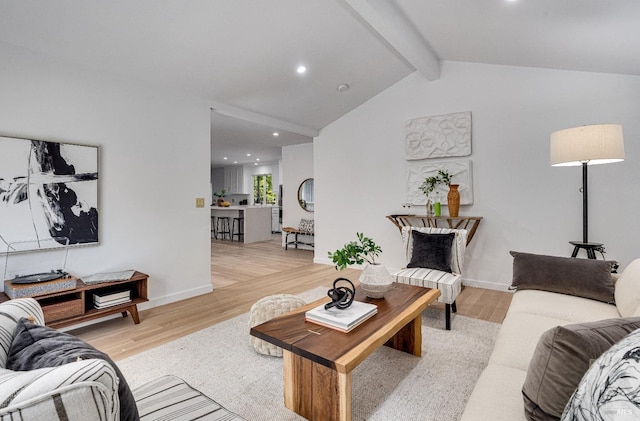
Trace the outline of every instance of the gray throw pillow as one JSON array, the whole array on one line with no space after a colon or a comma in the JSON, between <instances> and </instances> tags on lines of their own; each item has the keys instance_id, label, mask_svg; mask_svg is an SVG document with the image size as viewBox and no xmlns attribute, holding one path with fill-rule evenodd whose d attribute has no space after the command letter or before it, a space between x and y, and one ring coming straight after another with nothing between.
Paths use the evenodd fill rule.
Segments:
<instances>
[{"instance_id":1,"label":"gray throw pillow","mask_svg":"<svg viewBox=\"0 0 640 421\"><path fill-rule=\"evenodd\" d=\"M601 320L594 322L561 326L546 331L540 338L530 363L522 390L526 417L530 420L559 420L572 394L589 368L590 364L617 342L635 330L640 328L640 317Z\"/></svg>"},{"instance_id":2,"label":"gray throw pillow","mask_svg":"<svg viewBox=\"0 0 640 421\"><path fill-rule=\"evenodd\" d=\"M559 293L587 298L608 303L614 303L614 286L611 274L611 262L601 260L548 256L511 251L510 253L513 257L513 274L512 287L519 290L532 289Z\"/></svg>"},{"instance_id":3,"label":"gray throw pillow","mask_svg":"<svg viewBox=\"0 0 640 421\"><path fill-rule=\"evenodd\" d=\"M640 418L640 329L633 332L617 343L599 357L591 366L572 395L562 415L562 421L639 420Z\"/></svg>"},{"instance_id":4,"label":"gray throw pillow","mask_svg":"<svg viewBox=\"0 0 640 421\"><path fill-rule=\"evenodd\" d=\"M117 373L119 379L118 392L120 403L120 421L139 421L139 416L135 400L124 377L115 363L109 356L98 350L76 337L47 327L34 324L22 317L16 326L12 343L8 353L6 368L15 371L27 371L47 367L56 367L82 359L101 359L109 363Z\"/></svg>"},{"instance_id":5,"label":"gray throw pillow","mask_svg":"<svg viewBox=\"0 0 640 421\"><path fill-rule=\"evenodd\" d=\"M411 233L413 241L413 245L411 261L407 264L407 268L428 268L451 273L451 256L452 246L455 235L454 233L442 234L435 234L423 233L412 229Z\"/></svg>"}]
</instances>

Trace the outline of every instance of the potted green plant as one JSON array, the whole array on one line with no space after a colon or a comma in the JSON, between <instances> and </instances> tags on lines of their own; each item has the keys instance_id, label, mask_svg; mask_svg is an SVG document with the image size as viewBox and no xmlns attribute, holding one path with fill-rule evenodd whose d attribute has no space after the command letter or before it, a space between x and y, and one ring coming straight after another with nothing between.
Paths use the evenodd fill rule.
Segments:
<instances>
[{"instance_id":1,"label":"potted green plant","mask_svg":"<svg viewBox=\"0 0 640 421\"><path fill-rule=\"evenodd\" d=\"M428 198L427 207L429 210L430 202L429 195L438 185L443 184L449 186L449 191L447 195L447 199L448 209L450 217L457 217L459 212L460 196L458 189L459 185L452 183L453 176L446 170L439 170L436 176L427 177L419 188ZM440 216L439 201L436 200L436 216Z\"/></svg>"},{"instance_id":2,"label":"potted green plant","mask_svg":"<svg viewBox=\"0 0 640 421\"><path fill-rule=\"evenodd\" d=\"M357 237L357 241L351 241L345 244L342 248L328 254L335 266L336 270L343 270L349 265L367 263L360 276L360 284L366 295L371 298L383 298L384 294L389 290L392 284L391 276L385 267L375 261L382 251L381 247L375 243L373 239L365 237L363 233L356 233Z\"/></svg>"},{"instance_id":3,"label":"potted green plant","mask_svg":"<svg viewBox=\"0 0 640 421\"><path fill-rule=\"evenodd\" d=\"M224 203L224 198L226 195L226 189L222 189L219 193L214 192L213 195L218 198L217 201L217 206L222 206L222 203Z\"/></svg>"},{"instance_id":4,"label":"potted green plant","mask_svg":"<svg viewBox=\"0 0 640 421\"><path fill-rule=\"evenodd\" d=\"M447 170L438 170L437 176L426 177L422 184L419 188L427 197L437 186L441 184L450 185L453 176L449 174Z\"/></svg>"}]
</instances>

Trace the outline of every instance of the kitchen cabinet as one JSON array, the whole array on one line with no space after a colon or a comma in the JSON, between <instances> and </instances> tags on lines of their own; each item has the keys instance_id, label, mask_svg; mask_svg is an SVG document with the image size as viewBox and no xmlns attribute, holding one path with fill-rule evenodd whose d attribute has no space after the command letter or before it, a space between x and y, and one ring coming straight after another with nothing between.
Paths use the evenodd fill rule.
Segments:
<instances>
[{"instance_id":1,"label":"kitchen cabinet","mask_svg":"<svg viewBox=\"0 0 640 421\"><path fill-rule=\"evenodd\" d=\"M224 184L227 194L246 194L244 186L244 174L242 166L231 166L224 168Z\"/></svg>"},{"instance_id":2,"label":"kitchen cabinet","mask_svg":"<svg viewBox=\"0 0 640 421\"><path fill-rule=\"evenodd\" d=\"M226 189L224 175L224 168L216 168L212 170L212 193L220 192L221 190ZM213 200L216 201L215 197Z\"/></svg>"}]
</instances>

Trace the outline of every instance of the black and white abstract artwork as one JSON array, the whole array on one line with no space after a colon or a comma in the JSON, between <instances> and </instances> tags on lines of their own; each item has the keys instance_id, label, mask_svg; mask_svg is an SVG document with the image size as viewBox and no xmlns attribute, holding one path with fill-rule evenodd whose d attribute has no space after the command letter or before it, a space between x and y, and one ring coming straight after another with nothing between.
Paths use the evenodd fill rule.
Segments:
<instances>
[{"instance_id":1,"label":"black and white abstract artwork","mask_svg":"<svg viewBox=\"0 0 640 421\"><path fill-rule=\"evenodd\" d=\"M0 252L25 251L52 248L52 243L60 246L98 244L98 147L9 137L0 137ZM29 244L28 249L22 249L15 244Z\"/></svg>"}]
</instances>

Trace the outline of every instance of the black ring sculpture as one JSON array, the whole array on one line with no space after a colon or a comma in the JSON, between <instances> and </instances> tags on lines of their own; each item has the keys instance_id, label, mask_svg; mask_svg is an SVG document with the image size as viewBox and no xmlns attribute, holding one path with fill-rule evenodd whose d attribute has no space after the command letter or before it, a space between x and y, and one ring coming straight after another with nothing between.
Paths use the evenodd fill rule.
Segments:
<instances>
[{"instance_id":1,"label":"black ring sculpture","mask_svg":"<svg viewBox=\"0 0 640 421\"><path fill-rule=\"evenodd\" d=\"M333 283L333 288L329 290L327 294L332 300L330 303L325 304L324 308L328 310L333 307L340 309L345 309L349 307L352 303L354 299L355 293L355 288L352 282L345 278L337 278ZM351 287L343 286L338 287L336 284L341 281L345 281L349 283Z\"/></svg>"}]
</instances>

